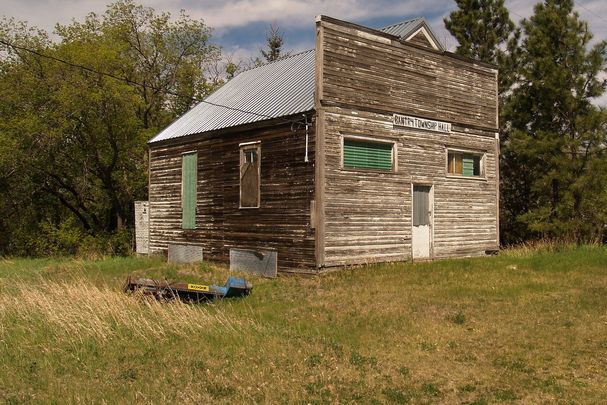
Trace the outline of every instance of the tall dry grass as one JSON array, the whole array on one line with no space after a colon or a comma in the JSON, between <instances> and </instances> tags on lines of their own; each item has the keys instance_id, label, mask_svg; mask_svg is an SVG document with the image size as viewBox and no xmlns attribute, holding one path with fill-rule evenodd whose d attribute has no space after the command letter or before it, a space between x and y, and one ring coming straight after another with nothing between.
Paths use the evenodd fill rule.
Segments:
<instances>
[{"instance_id":1,"label":"tall dry grass","mask_svg":"<svg viewBox=\"0 0 607 405\"><path fill-rule=\"evenodd\" d=\"M515 258L519 258L528 257L537 254L556 253L564 251L569 249L573 249L577 246L576 242L568 239L541 239L535 240L526 241L516 245L507 246L500 251L500 255Z\"/></svg>"},{"instance_id":2,"label":"tall dry grass","mask_svg":"<svg viewBox=\"0 0 607 405\"><path fill-rule=\"evenodd\" d=\"M65 282L56 282L44 280L35 283L20 281L0 286L0 289L10 289L12 294L0 294L0 337L6 333L10 325L35 325L58 340L81 341L92 338L98 341L107 341L119 334L150 341L171 335L178 336L187 336L195 333L210 332L219 328L224 332L238 332L256 326L255 320L231 317L223 310L201 305L184 304L178 301L166 303L136 294L130 296L114 289L92 285L83 279L76 279Z\"/></svg>"}]
</instances>

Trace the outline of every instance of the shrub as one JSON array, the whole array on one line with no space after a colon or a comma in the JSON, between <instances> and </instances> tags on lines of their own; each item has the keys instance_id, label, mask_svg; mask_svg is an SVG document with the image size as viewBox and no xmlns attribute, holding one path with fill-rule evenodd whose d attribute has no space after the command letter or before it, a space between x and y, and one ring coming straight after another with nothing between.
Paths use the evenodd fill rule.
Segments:
<instances>
[{"instance_id":1,"label":"shrub","mask_svg":"<svg viewBox=\"0 0 607 405\"><path fill-rule=\"evenodd\" d=\"M133 238L133 232L129 229L124 229L115 232L93 236L89 235L83 238L78 248L77 255L80 257L92 259L100 258L106 256L126 256L132 254Z\"/></svg>"},{"instance_id":2,"label":"shrub","mask_svg":"<svg viewBox=\"0 0 607 405\"><path fill-rule=\"evenodd\" d=\"M8 249L2 254L25 257L41 257L76 256L84 258L95 259L106 256L126 256L132 254L134 234L132 229L124 229L110 233L91 234L86 232L74 219L70 218L57 224L47 221L36 224L34 228L26 229L12 233Z\"/></svg>"}]
</instances>

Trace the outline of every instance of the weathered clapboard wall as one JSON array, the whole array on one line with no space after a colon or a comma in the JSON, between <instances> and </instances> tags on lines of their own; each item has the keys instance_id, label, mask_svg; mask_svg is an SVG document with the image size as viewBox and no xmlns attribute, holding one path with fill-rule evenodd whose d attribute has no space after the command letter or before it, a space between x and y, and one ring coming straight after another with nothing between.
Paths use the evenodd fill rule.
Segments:
<instances>
[{"instance_id":1,"label":"weathered clapboard wall","mask_svg":"<svg viewBox=\"0 0 607 405\"><path fill-rule=\"evenodd\" d=\"M495 137L497 123L496 70L488 66L472 63L453 56L419 46L404 44L395 37L322 16L317 22L317 112L319 119L316 179L317 183L317 216L323 220L317 235L317 264L322 267L366 262L406 260L411 258L411 184L430 184L434 186L433 240L432 257L446 257L476 255L498 248L498 142ZM375 172L342 169L342 136L358 136L396 141L397 172ZM485 153L485 175L483 179L455 178L447 176L447 147ZM404 114L454 123L450 134L396 127L392 122L393 113Z\"/></svg>"},{"instance_id":2,"label":"weathered clapboard wall","mask_svg":"<svg viewBox=\"0 0 607 405\"><path fill-rule=\"evenodd\" d=\"M404 43L393 36L323 16L317 24L322 38L317 54L322 60L322 81L320 97L323 105L349 106L364 110L390 111L492 130L497 128L497 117L496 70L488 66L470 62L454 56L419 46Z\"/></svg>"},{"instance_id":3,"label":"weathered clapboard wall","mask_svg":"<svg viewBox=\"0 0 607 405\"><path fill-rule=\"evenodd\" d=\"M312 127L309 138L309 162L304 162L305 150L305 133L302 129L292 132L290 123L282 121L266 123L264 128L239 128L202 136L190 136L150 145L150 252L166 252L169 243L188 243L202 246L205 260L229 261L229 248L255 249L275 249L278 253L279 269L284 270L302 268L315 268L314 231L310 223L310 206L314 196L314 132ZM239 209L240 143L261 141L261 200L259 209ZM198 151L197 209L196 230L181 230L181 187L182 153L191 151Z\"/></svg>"}]
</instances>

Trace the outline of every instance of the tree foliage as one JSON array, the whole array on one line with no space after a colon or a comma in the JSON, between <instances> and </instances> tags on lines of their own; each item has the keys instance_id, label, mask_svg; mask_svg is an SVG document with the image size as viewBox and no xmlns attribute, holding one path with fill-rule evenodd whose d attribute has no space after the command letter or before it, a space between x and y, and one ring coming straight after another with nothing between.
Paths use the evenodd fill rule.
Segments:
<instances>
[{"instance_id":1,"label":"tree foliage","mask_svg":"<svg viewBox=\"0 0 607 405\"><path fill-rule=\"evenodd\" d=\"M523 32L516 81L504 112L508 124L509 136L503 150L502 190L507 241L517 241L531 236L564 237L582 241L600 240L605 236L607 222L607 112L593 104L594 99L605 92L606 81L600 79L600 73L605 70L607 43L601 40L590 47L592 36L586 24L573 9L573 0L547 0L536 5L533 17L522 22Z\"/></svg>"},{"instance_id":2,"label":"tree foliage","mask_svg":"<svg viewBox=\"0 0 607 405\"><path fill-rule=\"evenodd\" d=\"M449 17L444 19L445 26L457 40L459 44L455 52L460 55L491 63L497 63L500 46L506 42L515 28L514 24L510 19L508 10L504 5L504 0L454 0L459 8L450 13Z\"/></svg>"},{"instance_id":3,"label":"tree foliage","mask_svg":"<svg viewBox=\"0 0 607 405\"><path fill-rule=\"evenodd\" d=\"M499 86L500 95L512 85L512 74L515 68L514 63L520 32L515 29L515 25L510 18L509 12L504 4L504 0L455 0L458 8L450 13L448 18L444 19L445 28L459 41L456 50L457 54L477 60L498 65L500 67Z\"/></svg>"},{"instance_id":4,"label":"tree foliage","mask_svg":"<svg viewBox=\"0 0 607 405\"><path fill-rule=\"evenodd\" d=\"M605 69L606 45L603 40L591 46L592 35L586 22L580 20L572 0L546 0L537 4L531 19L522 21L522 27L515 29L502 0L456 0L458 7L445 21L446 26L459 42L456 52L475 59L496 64L500 67L499 83L502 153L500 161L501 185L501 233L503 242L512 243L535 237L552 237L574 239L581 242L604 239L607 222L607 177L606 172L607 118L605 110L594 106L593 101L605 92L605 83L599 76Z\"/></svg>"},{"instance_id":5,"label":"tree foliage","mask_svg":"<svg viewBox=\"0 0 607 405\"><path fill-rule=\"evenodd\" d=\"M266 62L272 62L284 56L288 56L288 52L286 55L283 51L284 37L279 28L277 24L272 24L266 36L266 45L267 49L263 49L260 51L262 55Z\"/></svg>"},{"instance_id":6,"label":"tree foliage","mask_svg":"<svg viewBox=\"0 0 607 405\"><path fill-rule=\"evenodd\" d=\"M55 26L59 42L52 42L46 34L11 20L5 20L0 26L1 38L20 47L5 47L0 65L0 145L0 188L3 192L0 201L0 230L7 238L0 242L0 252L9 250L14 253L36 253L32 235L44 234L44 226L58 230L69 218L82 235L109 234L132 224L133 200L147 198L146 142L150 137L192 106L195 98L202 98L219 83L207 80L204 69L219 56L219 50L209 42L210 28L182 13L176 20L166 13L156 13L153 9L137 5L129 0L122 0L110 5L104 15L90 14L81 22ZM33 49L38 55L22 49Z\"/></svg>"}]
</instances>

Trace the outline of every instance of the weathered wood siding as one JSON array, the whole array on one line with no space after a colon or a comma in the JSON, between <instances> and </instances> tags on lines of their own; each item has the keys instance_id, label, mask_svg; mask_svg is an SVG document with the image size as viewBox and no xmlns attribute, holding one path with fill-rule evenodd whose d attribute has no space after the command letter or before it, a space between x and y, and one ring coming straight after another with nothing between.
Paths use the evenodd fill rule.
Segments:
<instances>
[{"instance_id":1,"label":"weathered wood siding","mask_svg":"<svg viewBox=\"0 0 607 405\"><path fill-rule=\"evenodd\" d=\"M319 25L322 30L322 105L345 105L362 109L372 109L394 112L489 129L497 129L496 102L496 70L480 64L472 63L423 47L412 46L372 31L346 23L340 24L322 20Z\"/></svg>"},{"instance_id":2,"label":"weathered wood siding","mask_svg":"<svg viewBox=\"0 0 607 405\"><path fill-rule=\"evenodd\" d=\"M322 138L324 153L323 169L317 171L317 180L322 182L319 212L325 217L324 228L319 238L324 249L321 256L323 267L366 262L407 260L411 258L412 211L412 183L433 185L432 257L451 257L483 254L498 247L498 213L497 141L495 137L496 119L496 71L432 51L404 44L388 38L376 38L373 34L347 23L342 24L321 20L318 25L319 69L323 77L317 87L318 94L317 111L324 118ZM397 170L393 172L378 172L342 169L342 140L344 136L360 136L394 141L397 149ZM449 148L468 150L484 154L484 178L457 178L447 176L447 152ZM393 113L404 114L454 123L452 134L395 127L392 122Z\"/></svg>"},{"instance_id":3,"label":"weathered wood siding","mask_svg":"<svg viewBox=\"0 0 607 405\"><path fill-rule=\"evenodd\" d=\"M155 252L166 252L168 243L189 243L202 246L205 259L223 261L229 261L229 249L235 247L247 249L277 249L279 269L314 268L315 261L314 242L314 231L310 225L310 203L314 196L314 130L310 129L309 144L309 162L304 162L305 148L305 132L301 129L292 133L289 123L275 126L231 133L227 132L203 137L189 137L151 146L150 191L150 251ZM240 143L261 141L261 199L260 208L239 209ZM181 230L181 154L190 151L198 151L197 213L195 230Z\"/></svg>"},{"instance_id":4,"label":"weathered wood siding","mask_svg":"<svg viewBox=\"0 0 607 405\"><path fill-rule=\"evenodd\" d=\"M493 137L460 132L448 134L394 127L391 115L336 108L326 108L325 137L326 164L325 175L325 265L330 266L375 261L407 260L411 258L411 233L412 227L411 184L427 184L434 186L433 227L433 257L450 257L464 255L477 255L497 248L497 212L496 141ZM397 149L397 172L377 172L342 169L342 139L344 135L364 136L394 141ZM447 148L462 149L485 153L485 178L448 177L446 172Z\"/></svg>"}]
</instances>

